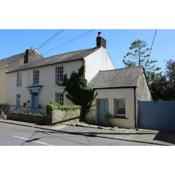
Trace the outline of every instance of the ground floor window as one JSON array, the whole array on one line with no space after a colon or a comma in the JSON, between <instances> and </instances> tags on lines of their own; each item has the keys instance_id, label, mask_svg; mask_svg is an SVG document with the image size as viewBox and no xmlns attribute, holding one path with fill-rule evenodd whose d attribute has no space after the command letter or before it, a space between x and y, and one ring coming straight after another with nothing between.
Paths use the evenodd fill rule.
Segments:
<instances>
[{"instance_id":1,"label":"ground floor window","mask_svg":"<svg viewBox=\"0 0 175 175\"><path fill-rule=\"evenodd\" d=\"M20 94L16 94L16 104L17 106L21 106L21 95Z\"/></svg>"},{"instance_id":2,"label":"ground floor window","mask_svg":"<svg viewBox=\"0 0 175 175\"><path fill-rule=\"evenodd\" d=\"M64 103L64 95L65 94L61 93L56 92L55 95L55 101L59 104L63 105Z\"/></svg>"},{"instance_id":3,"label":"ground floor window","mask_svg":"<svg viewBox=\"0 0 175 175\"><path fill-rule=\"evenodd\" d=\"M120 118L126 118L126 108L125 105L126 107L125 103L125 99L114 99L114 116Z\"/></svg>"}]
</instances>

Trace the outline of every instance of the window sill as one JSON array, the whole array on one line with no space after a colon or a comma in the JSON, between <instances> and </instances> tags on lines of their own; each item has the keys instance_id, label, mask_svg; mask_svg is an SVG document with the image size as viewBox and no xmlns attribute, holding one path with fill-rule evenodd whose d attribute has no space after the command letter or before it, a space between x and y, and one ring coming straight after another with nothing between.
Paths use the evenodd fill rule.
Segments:
<instances>
[{"instance_id":1,"label":"window sill","mask_svg":"<svg viewBox=\"0 0 175 175\"><path fill-rule=\"evenodd\" d=\"M117 115L112 118L116 119L129 119L125 116L123 116Z\"/></svg>"}]
</instances>

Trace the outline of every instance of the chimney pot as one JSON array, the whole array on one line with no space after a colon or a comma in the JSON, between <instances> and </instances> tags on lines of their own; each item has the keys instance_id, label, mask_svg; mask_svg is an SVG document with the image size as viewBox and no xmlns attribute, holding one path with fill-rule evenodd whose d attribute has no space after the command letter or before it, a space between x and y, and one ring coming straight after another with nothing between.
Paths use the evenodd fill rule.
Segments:
<instances>
[{"instance_id":1,"label":"chimney pot","mask_svg":"<svg viewBox=\"0 0 175 175\"><path fill-rule=\"evenodd\" d=\"M101 36L101 32L98 32L98 36L102 37Z\"/></svg>"}]
</instances>

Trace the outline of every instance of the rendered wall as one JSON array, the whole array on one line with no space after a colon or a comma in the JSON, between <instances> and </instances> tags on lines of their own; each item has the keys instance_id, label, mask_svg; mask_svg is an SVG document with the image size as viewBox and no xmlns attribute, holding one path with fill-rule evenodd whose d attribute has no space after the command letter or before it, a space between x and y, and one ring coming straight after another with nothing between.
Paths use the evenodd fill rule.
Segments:
<instances>
[{"instance_id":1,"label":"rendered wall","mask_svg":"<svg viewBox=\"0 0 175 175\"><path fill-rule=\"evenodd\" d=\"M109 114L115 115L114 114L114 99L117 98L124 98L126 102L126 119L116 118L111 118L110 120L110 124L113 126L115 126L127 128L135 128L134 109L134 89L132 88L125 88L121 89L101 89L97 90L98 94L93 104L94 106L92 110L94 110L87 115L87 121L92 122L98 122L97 113L97 109L96 100L99 99L108 99L108 104Z\"/></svg>"},{"instance_id":2,"label":"rendered wall","mask_svg":"<svg viewBox=\"0 0 175 175\"><path fill-rule=\"evenodd\" d=\"M108 54L106 49L102 47L98 49L98 50L86 57L85 56L85 61L86 69L85 76L88 81L88 82L92 80L97 73L101 70L105 70L114 69L114 65L113 65L111 60Z\"/></svg>"},{"instance_id":3,"label":"rendered wall","mask_svg":"<svg viewBox=\"0 0 175 175\"><path fill-rule=\"evenodd\" d=\"M150 91L148 87L144 73L142 73L139 78L137 88L137 100L151 101L152 99Z\"/></svg>"},{"instance_id":4,"label":"rendered wall","mask_svg":"<svg viewBox=\"0 0 175 175\"><path fill-rule=\"evenodd\" d=\"M9 73L7 75L8 79L7 84L8 97L8 101L7 102L11 105L15 105L16 103L16 94L21 94L21 96L22 104L27 102L29 99L31 102L31 99L28 87L33 85L33 71L36 70L40 70L40 83L38 83L44 87L41 90L39 98L39 104L44 106L51 100L55 100L55 92L63 92L64 88L65 87L59 86L55 83L55 67L58 66L64 66L64 73L68 73L67 74L69 77L72 72L73 71L77 71L82 64L82 61L72 61L74 62L69 62L55 65L37 68L35 69L26 70L22 71L22 87L16 87L16 76L17 72ZM70 103L70 101L65 98L65 102L66 104Z\"/></svg>"},{"instance_id":5,"label":"rendered wall","mask_svg":"<svg viewBox=\"0 0 175 175\"><path fill-rule=\"evenodd\" d=\"M0 68L0 104L6 104L7 102L7 77L5 71L6 73L6 69L4 68Z\"/></svg>"}]
</instances>

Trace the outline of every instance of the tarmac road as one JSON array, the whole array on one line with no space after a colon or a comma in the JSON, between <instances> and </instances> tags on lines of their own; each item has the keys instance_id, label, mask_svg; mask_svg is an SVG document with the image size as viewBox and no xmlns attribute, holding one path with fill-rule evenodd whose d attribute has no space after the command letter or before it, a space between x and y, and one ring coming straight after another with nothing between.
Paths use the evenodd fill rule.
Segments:
<instances>
[{"instance_id":1,"label":"tarmac road","mask_svg":"<svg viewBox=\"0 0 175 175\"><path fill-rule=\"evenodd\" d=\"M134 145L153 145L155 144L140 142L142 141L129 141L123 137L122 136L118 137L117 138L117 134L100 129L94 129L88 128L86 129L82 127L76 127L70 126L60 125L60 129L57 131L53 131L45 129L39 129L31 127L21 126L13 124L4 123L0 123L0 145L7 146L20 146L18 145L25 146L58 146L84 146L93 145L97 146L102 145L102 146L113 145L127 145L125 146ZM131 137L133 136L128 136Z\"/></svg>"}]
</instances>

